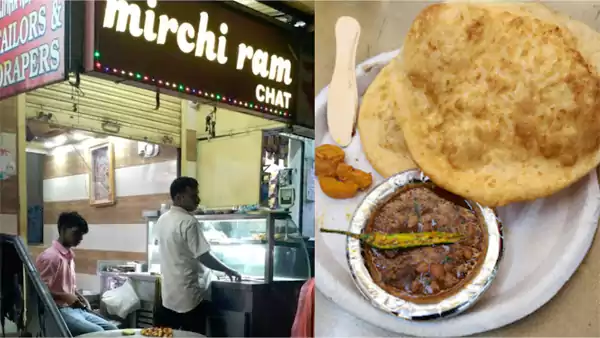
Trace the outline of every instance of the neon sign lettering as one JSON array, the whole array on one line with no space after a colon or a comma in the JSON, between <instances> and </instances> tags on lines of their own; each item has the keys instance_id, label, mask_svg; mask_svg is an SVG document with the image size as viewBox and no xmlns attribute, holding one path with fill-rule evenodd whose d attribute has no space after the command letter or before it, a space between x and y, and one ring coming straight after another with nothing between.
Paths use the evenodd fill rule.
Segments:
<instances>
[{"instance_id":1,"label":"neon sign lettering","mask_svg":"<svg viewBox=\"0 0 600 338\"><path fill-rule=\"evenodd\" d=\"M159 45L164 45L168 39L174 38L180 51L186 54L194 53L194 56L224 65L228 63L227 48L227 35L229 31L228 23L220 23L218 34L208 29L209 13L202 11L199 15L199 20L196 26L186 22L181 22L166 15L159 15L157 24L157 15L154 11L158 5L157 0L147 0L148 9L142 14L141 8L135 3L129 3L125 0L107 0L102 24L104 28L111 29L123 33L127 32L134 38L143 38L147 41ZM238 46L235 68L240 71L244 71L246 65L250 63L250 71L256 76L288 86L292 84L292 61L240 42ZM255 90L255 97L260 102L288 109L291 97L291 93L259 84Z\"/></svg>"}]
</instances>

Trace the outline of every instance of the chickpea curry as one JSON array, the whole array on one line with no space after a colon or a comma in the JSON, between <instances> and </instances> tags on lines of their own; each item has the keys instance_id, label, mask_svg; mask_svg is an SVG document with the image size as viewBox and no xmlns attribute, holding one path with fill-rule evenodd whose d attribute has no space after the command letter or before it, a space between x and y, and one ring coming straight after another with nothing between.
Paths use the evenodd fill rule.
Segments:
<instances>
[{"instance_id":1,"label":"chickpea curry","mask_svg":"<svg viewBox=\"0 0 600 338\"><path fill-rule=\"evenodd\" d=\"M487 233L477 212L472 209L468 203L461 198L428 184L416 184L408 186L389 200L375 212L366 229L366 233L412 233L435 232L458 233L462 235L457 243L396 250L382 250L365 245L363 249L366 265L375 283L392 295L416 303L433 303L455 293L475 275L484 259L487 249Z\"/></svg>"}]
</instances>

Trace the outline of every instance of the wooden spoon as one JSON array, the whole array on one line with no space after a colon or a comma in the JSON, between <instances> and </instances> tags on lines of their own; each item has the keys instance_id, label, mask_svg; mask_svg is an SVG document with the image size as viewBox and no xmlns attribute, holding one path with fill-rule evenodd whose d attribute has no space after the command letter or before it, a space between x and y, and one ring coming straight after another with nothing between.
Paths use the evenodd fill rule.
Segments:
<instances>
[{"instance_id":1,"label":"wooden spoon","mask_svg":"<svg viewBox=\"0 0 600 338\"><path fill-rule=\"evenodd\" d=\"M336 57L334 70L328 93L327 118L329 131L336 143L342 147L347 147L351 142L355 127L358 107L358 97L355 68L356 66L356 53L361 29L359 23L353 18L345 16L338 19L335 27L336 45Z\"/></svg>"}]
</instances>

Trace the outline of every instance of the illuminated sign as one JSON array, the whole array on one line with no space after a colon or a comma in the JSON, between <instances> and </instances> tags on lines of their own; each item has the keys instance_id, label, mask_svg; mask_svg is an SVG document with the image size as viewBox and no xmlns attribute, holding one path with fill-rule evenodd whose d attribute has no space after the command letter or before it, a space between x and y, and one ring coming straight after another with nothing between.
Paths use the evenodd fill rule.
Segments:
<instances>
[{"instance_id":1,"label":"illuminated sign","mask_svg":"<svg viewBox=\"0 0 600 338\"><path fill-rule=\"evenodd\" d=\"M65 64L65 4L63 0L0 0L0 99L28 91L48 84L66 79Z\"/></svg>"},{"instance_id":2,"label":"illuminated sign","mask_svg":"<svg viewBox=\"0 0 600 338\"><path fill-rule=\"evenodd\" d=\"M223 3L215 1L165 1L149 0L142 2L119 0L97 1L95 9L95 70L192 95L283 117L290 117L294 101L296 67L292 45L294 37L287 31L269 22L258 19L229 7Z\"/></svg>"}]
</instances>

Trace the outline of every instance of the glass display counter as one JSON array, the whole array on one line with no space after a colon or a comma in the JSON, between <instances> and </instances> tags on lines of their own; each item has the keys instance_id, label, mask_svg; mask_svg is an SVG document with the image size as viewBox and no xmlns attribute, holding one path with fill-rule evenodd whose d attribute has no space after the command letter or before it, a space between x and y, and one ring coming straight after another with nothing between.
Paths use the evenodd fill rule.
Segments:
<instances>
[{"instance_id":1,"label":"glass display counter","mask_svg":"<svg viewBox=\"0 0 600 338\"><path fill-rule=\"evenodd\" d=\"M299 232L298 228L291 220L288 213L282 212L268 212L259 214L236 214L202 215L195 216L198 220L205 237L211 245L211 252L228 266L241 273L244 278L263 280L267 282L289 280L304 280L310 278L311 273L309 257L305 242ZM153 217L147 219L148 225L148 272L160 272L160 253L157 240L154 234L154 228L157 218Z\"/></svg>"}]
</instances>

